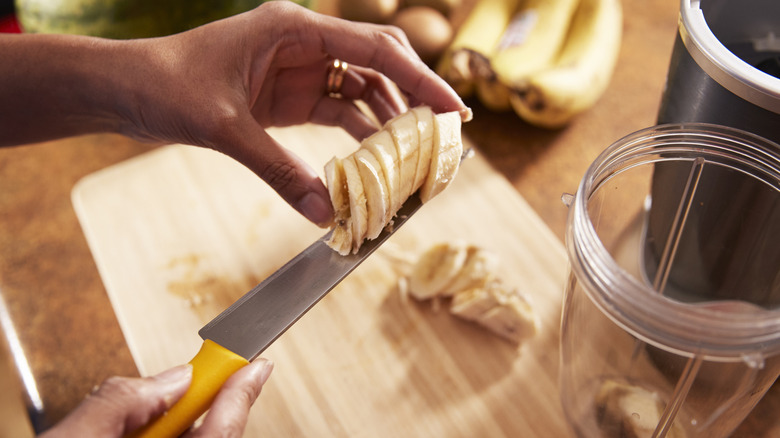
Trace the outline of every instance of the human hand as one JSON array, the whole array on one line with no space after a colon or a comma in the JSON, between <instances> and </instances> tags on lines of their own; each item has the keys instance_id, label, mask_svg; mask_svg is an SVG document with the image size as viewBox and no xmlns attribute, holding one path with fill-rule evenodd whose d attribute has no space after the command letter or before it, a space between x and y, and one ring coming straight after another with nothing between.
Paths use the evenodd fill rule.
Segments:
<instances>
[{"instance_id":1,"label":"human hand","mask_svg":"<svg viewBox=\"0 0 780 438\"><path fill-rule=\"evenodd\" d=\"M227 154L244 164L263 179L297 210L313 222L323 226L330 224L332 213L328 193L317 173L303 161L274 140L264 129L274 126L286 126L308 122L341 127L360 141L379 127L354 104L363 100L381 124L405 110L407 100L413 105L425 102L437 112L458 110L466 113L467 109L455 92L420 60L401 31L393 27L351 22L318 14L289 2L267 2L253 11L169 37L134 42L148 57L147 65L129 79L143 82L125 86L133 95L120 110L124 120L119 131L136 138L161 140L209 147ZM326 91L327 69L334 58L346 61L350 66L345 75L340 98L330 97Z\"/></svg>"},{"instance_id":2,"label":"human hand","mask_svg":"<svg viewBox=\"0 0 780 438\"><path fill-rule=\"evenodd\" d=\"M163 413L185 393L190 384L192 376L192 365L181 365L152 377L144 378L133 378L113 377L108 379L63 420L40 437L44 438L71 437L121 437L143 426ZM201 424L185 433L183 437L209 436L240 437L243 433L250 408L259 395L273 368L273 363L261 358L237 371L223 386Z\"/></svg>"}]
</instances>

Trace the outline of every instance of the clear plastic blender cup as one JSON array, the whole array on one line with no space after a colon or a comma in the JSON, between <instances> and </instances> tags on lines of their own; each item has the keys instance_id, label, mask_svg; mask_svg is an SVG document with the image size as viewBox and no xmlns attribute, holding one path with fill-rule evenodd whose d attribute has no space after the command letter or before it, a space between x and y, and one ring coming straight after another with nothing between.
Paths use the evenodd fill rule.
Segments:
<instances>
[{"instance_id":1,"label":"clear plastic blender cup","mask_svg":"<svg viewBox=\"0 0 780 438\"><path fill-rule=\"evenodd\" d=\"M780 250L780 206L758 214L741 211L745 204L717 203L717 199L696 197L703 180L724 179L750 187L749 194L767 199L762 205L779 205L780 195L780 147L766 139L732 128L706 124L661 125L628 135L605 150L588 169L575 196L569 199L570 209L566 237L571 270L565 293L562 320L560 386L563 407L577 437L727 437L744 419L780 374ZM648 233L658 187L655 173L668 165L686 176L665 182L663 199L667 222ZM678 261L717 260L706 269L678 266ZM680 238L694 233L701 245L683 245ZM711 224L716 215L717 231L700 225ZM701 293L709 287L717 288L719 293ZM695 258L681 251L697 251ZM710 242L707 232L718 237ZM668 202L673 192L675 203Z\"/></svg>"}]
</instances>

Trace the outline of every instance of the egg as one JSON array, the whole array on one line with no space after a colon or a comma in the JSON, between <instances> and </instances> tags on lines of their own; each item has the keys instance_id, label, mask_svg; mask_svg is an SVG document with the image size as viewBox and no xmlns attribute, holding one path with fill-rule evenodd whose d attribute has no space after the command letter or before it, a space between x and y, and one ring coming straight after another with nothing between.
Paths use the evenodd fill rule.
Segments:
<instances>
[{"instance_id":1,"label":"egg","mask_svg":"<svg viewBox=\"0 0 780 438\"><path fill-rule=\"evenodd\" d=\"M404 0L403 4L405 7L422 6L428 6L433 8L445 15L449 15L450 13L461 5L461 0Z\"/></svg>"},{"instance_id":2,"label":"egg","mask_svg":"<svg viewBox=\"0 0 780 438\"><path fill-rule=\"evenodd\" d=\"M394 15L399 7L399 0L339 0L339 9L340 17L353 21L380 23L387 23Z\"/></svg>"},{"instance_id":3,"label":"egg","mask_svg":"<svg viewBox=\"0 0 780 438\"><path fill-rule=\"evenodd\" d=\"M453 36L453 28L445 16L437 10L427 6L413 6L399 10L390 23L404 31L411 45L424 62L429 63L435 61L448 46Z\"/></svg>"}]
</instances>

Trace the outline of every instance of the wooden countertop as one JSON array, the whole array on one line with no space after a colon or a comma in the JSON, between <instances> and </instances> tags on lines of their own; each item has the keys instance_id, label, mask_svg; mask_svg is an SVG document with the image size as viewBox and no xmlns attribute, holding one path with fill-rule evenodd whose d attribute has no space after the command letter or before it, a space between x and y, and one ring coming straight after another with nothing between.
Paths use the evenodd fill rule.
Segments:
<instances>
[{"instance_id":1,"label":"wooden countertop","mask_svg":"<svg viewBox=\"0 0 780 438\"><path fill-rule=\"evenodd\" d=\"M117 135L93 135L0 150L0 289L20 338L44 404L46 422L55 423L79 403L92 387L111 375L138 375L70 202L70 191L82 176L155 148ZM609 89L596 106L565 129L558 131L546 131L529 126L512 114L493 114L474 101L468 101L475 113L474 121L464 126L464 131L490 161L512 184L547 223L556 235L563 239L567 211L560 201L561 193L574 192L587 167L600 151L622 136L654 124L677 26L678 1L674 0L636 1L623 1L625 15L624 40L619 63ZM738 435L748 437L769 436L780 428L776 413L780 408L780 385L776 385L739 430Z\"/></svg>"}]
</instances>

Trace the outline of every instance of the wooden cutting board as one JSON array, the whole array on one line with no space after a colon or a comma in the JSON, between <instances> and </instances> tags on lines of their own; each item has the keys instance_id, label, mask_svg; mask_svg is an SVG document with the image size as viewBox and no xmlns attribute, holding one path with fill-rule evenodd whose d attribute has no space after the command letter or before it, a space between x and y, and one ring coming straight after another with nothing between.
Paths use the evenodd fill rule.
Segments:
<instances>
[{"instance_id":1,"label":"wooden cutting board","mask_svg":"<svg viewBox=\"0 0 780 438\"><path fill-rule=\"evenodd\" d=\"M275 370L252 412L246 433L247 437L496 437L500 436L557 437L568 435L557 392L559 317L567 264L563 246L508 182L478 154L464 163L456 179L446 191L423 207L420 212L262 355L276 362ZM161 148L85 177L73 190L73 202L131 352L142 374L149 375L189 360L201 346L198 329L244 293L325 232L298 215L250 171L224 156L210 150L176 145ZM435 242L461 239L495 251L501 259L504 280L528 293L542 322L537 336L518 348L474 324L457 319L447 312L447 303L419 303L398 293L399 255L415 256ZM356 149L359 144L338 129L308 125L271 131L276 138L320 170L333 155L344 156Z\"/></svg>"}]
</instances>

